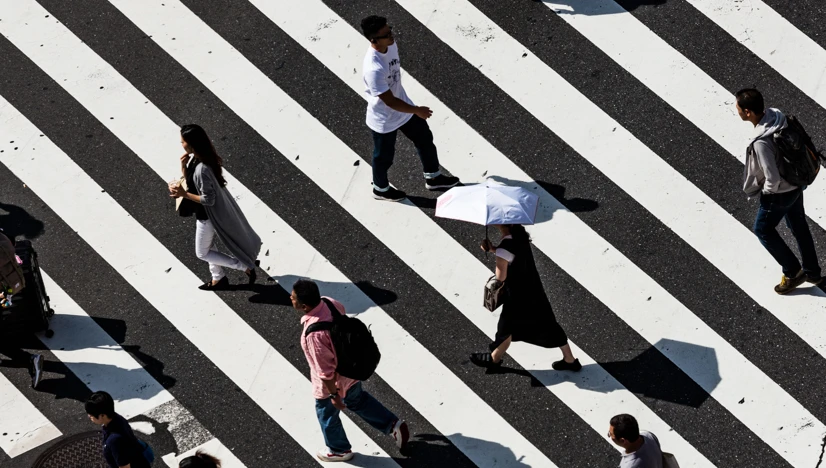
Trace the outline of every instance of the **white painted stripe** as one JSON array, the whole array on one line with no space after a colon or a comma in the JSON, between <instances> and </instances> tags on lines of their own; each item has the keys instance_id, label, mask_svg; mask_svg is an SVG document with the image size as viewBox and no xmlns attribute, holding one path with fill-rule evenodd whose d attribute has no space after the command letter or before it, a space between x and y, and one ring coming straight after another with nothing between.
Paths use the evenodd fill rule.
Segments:
<instances>
[{"instance_id":1,"label":"white painted stripe","mask_svg":"<svg viewBox=\"0 0 826 468\"><path fill-rule=\"evenodd\" d=\"M488 270L453 240L419 213L415 212L419 225L412 230L412 223L401 228L405 237L397 238L400 232L387 233L388 226L380 221L386 216L403 219L411 217L408 207L368 205L357 211L363 194L357 192L344 206L389 246L470 320L492 338L498 317L481 308L478 301L479 287L489 274ZM534 371L534 376L581 417L599 434L604 437L606 422L621 409L633 413L643 425L656 433L666 447L680 454L684 466L712 466L709 461L574 343L570 343L584 367L582 373L571 375L547 373L548 364L556 359L557 351L516 344L508 351L524 368ZM360 73L352 73L353 64L359 64L367 46L362 37L320 0L304 0L300 2L271 2L252 0L253 4L361 96L363 84ZM527 176L412 77L405 74L404 86L417 102L425 103L435 112L429 123L436 137L442 161L461 174L482 172L486 170L518 180L529 180ZM420 253L437 247L432 257L451 259L457 262L455 269L442 270L445 265L422 261ZM309 166L299 165L326 189L332 183L331 176ZM542 191L543 205L565 210L546 192ZM369 212L380 209L382 213L371 218ZM343 170L346 162L338 161L335 167ZM368 176L370 168L366 168L360 178ZM333 198L340 198L340 192L332 192ZM584 393L583 389L598 390ZM452 138L438 138L449 134ZM597 391L611 388L610 392Z\"/></svg>"},{"instance_id":2,"label":"white painted stripe","mask_svg":"<svg viewBox=\"0 0 826 468\"><path fill-rule=\"evenodd\" d=\"M377 372L456 445L481 466L502 459L512 452L537 466L553 466L549 460L402 328L377 306L296 232L229 174L225 173L239 204L263 238L265 245L274 254L261 260L278 259L272 264L261 264L265 268L271 268L271 273L309 276L322 281L322 291L341 300L352 310L362 312L360 316L369 324L385 357ZM178 127L136 90L110 66L85 46L65 28L50 21L41 21L37 28L45 35L38 42L49 46L30 48L23 45L24 51L119 137L162 177L179 171L174 156L179 153ZM161 13L167 22L182 18L172 29L196 31L198 27L186 23L197 19L181 6L167 2ZM116 93L111 99L101 98L100 84ZM280 280L287 288L297 278L291 276ZM21 18L20 24L33 24L34 18ZM205 33L199 42L209 46L208 37ZM72 56L72 61L61 61L60 56ZM96 76L97 80L83 80L87 76ZM221 54L219 44L212 53ZM162 24L150 19L150 24Z\"/></svg>"},{"instance_id":3,"label":"white painted stripe","mask_svg":"<svg viewBox=\"0 0 826 468\"><path fill-rule=\"evenodd\" d=\"M146 412L175 398L165 389L127 352L90 318L86 312L58 285L45 272L41 270L45 286L56 314L51 319L51 328L58 331L51 338L39 337L58 359L92 391L107 391L116 402L118 413L128 419Z\"/></svg>"},{"instance_id":4,"label":"white painted stripe","mask_svg":"<svg viewBox=\"0 0 826 468\"><path fill-rule=\"evenodd\" d=\"M13 458L58 437L62 434L4 375L0 373L0 447L9 457Z\"/></svg>"},{"instance_id":5,"label":"white painted stripe","mask_svg":"<svg viewBox=\"0 0 826 468\"><path fill-rule=\"evenodd\" d=\"M21 150L15 151L5 146L0 161L46 203L188 339L280 425L309 453L314 455L322 436L317 421L307 412L313 401L308 398L309 383L305 377L278 353L215 294L200 293L195 289L202 282L157 241L47 137L39 137L41 132L4 98L0 98L0 135L1 141L17 141ZM375 443L345 416L343 421L355 450L375 455L361 461L365 466L386 467L396 466L395 462ZM34 25L40 12L31 11L37 16L26 15ZM197 320L193 320L192 310L198 312ZM165 190L163 184L159 184L158 190ZM71 60L81 60L76 55Z\"/></svg>"},{"instance_id":6,"label":"white painted stripe","mask_svg":"<svg viewBox=\"0 0 826 468\"><path fill-rule=\"evenodd\" d=\"M731 36L823 107L826 108L826 51L815 42L762 0L750 0L746 2L733 2L729 0L685 0L715 23Z\"/></svg>"},{"instance_id":7,"label":"white painted stripe","mask_svg":"<svg viewBox=\"0 0 826 468\"><path fill-rule=\"evenodd\" d=\"M545 252L651 342L750 427L768 437L764 424L768 421L786 422L804 428L810 423L821 426L808 412L725 341L652 280L543 191L539 191L543 199L544 216L554 221L534 227L535 243ZM462 311L478 310L475 291L467 291L468 285L482 283L465 276L475 268L459 261L468 256L449 249L456 244L439 230L429 231L422 221L415 230L409 229L410 223L395 231L381 222L386 215L376 215L378 208L365 206L359 197L346 191L334 192L341 181L330 175L346 173L344 157L335 167L329 157L324 162L330 172L312 171L299 160L297 164L369 228ZM529 180L526 175L487 145L475 134L456 123L462 120L446 112L443 122L452 142L461 142L461 148L439 139L443 159L455 174L477 173L485 169L513 180ZM340 55L344 49L359 49L355 39L344 39L331 32L335 30L334 14L315 16L314 30L297 33L314 36L313 53L321 54L323 63L332 68L357 91L360 87L352 76L352 63L359 63L354 56L350 60L346 69L344 62L322 52L325 45ZM451 45L462 42L456 38L455 24L484 24L487 20L483 15L445 20L439 14L450 6L443 2L438 5L405 5L415 15L420 13L432 29L435 24L445 27L436 31L437 36L449 38ZM766 419L736 403L746 394L749 400L772 406ZM302 14L281 4L276 13L269 13L282 28L290 29L288 16ZM450 258L456 270L444 269L442 265L427 265L417 258L426 248L430 258ZM722 381L706 358L698 355L697 349L713 349L716 353ZM595 271L611 271L624 280L607 283L591 274ZM527 368L546 369L549 355L535 366L522 364ZM477 44L477 62L486 57L504 57L508 54L483 55ZM530 89L535 80L531 78L531 83L523 83L523 93ZM406 85L413 96L418 93L407 80ZM584 109L593 109L593 105L585 99ZM680 342L686 342L697 346L673 346ZM311 2L302 2L301 9L310 8ZM360 183L365 184L370 175L365 173ZM255 122L250 110L247 121ZM788 437L800 440L789 430ZM324 154L343 154L343 150ZM249 70L243 75L250 76L255 72ZM268 9L263 3L258 3L259 8ZM405 232L414 232L414 239ZM416 213L406 215L411 220ZM298 39L304 45L309 41Z\"/></svg>"},{"instance_id":8,"label":"white painted stripe","mask_svg":"<svg viewBox=\"0 0 826 468\"><path fill-rule=\"evenodd\" d=\"M183 459L193 455L198 451L211 455L217 458L221 461L221 468L246 468L244 464L233 454L231 450L226 447L217 439L212 439L207 442L199 446L179 455L173 454L169 454L162 457L163 462L170 468L178 468L179 462Z\"/></svg>"}]
</instances>

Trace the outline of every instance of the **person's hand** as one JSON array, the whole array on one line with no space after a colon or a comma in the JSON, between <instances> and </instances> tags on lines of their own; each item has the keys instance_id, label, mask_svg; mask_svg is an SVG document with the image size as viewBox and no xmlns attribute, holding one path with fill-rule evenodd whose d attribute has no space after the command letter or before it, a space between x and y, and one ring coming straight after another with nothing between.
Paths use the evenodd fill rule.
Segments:
<instances>
[{"instance_id":1,"label":"person's hand","mask_svg":"<svg viewBox=\"0 0 826 468\"><path fill-rule=\"evenodd\" d=\"M188 153L186 153L180 157L181 166L184 170L186 167L190 157Z\"/></svg>"},{"instance_id":2,"label":"person's hand","mask_svg":"<svg viewBox=\"0 0 826 468\"><path fill-rule=\"evenodd\" d=\"M419 106L415 108L415 115L425 120L432 116L432 112L428 107L424 106Z\"/></svg>"},{"instance_id":3,"label":"person's hand","mask_svg":"<svg viewBox=\"0 0 826 468\"><path fill-rule=\"evenodd\" d=\"M346 409L346 407L340 395L333 395L335 396L331 396L331 401L335 408L342 410Z\"/></svg>"},{"instance_id":4,"label":"person's hand","mask_svg":"<svg viewBox=\"0 0 826 468\"><path fill-rule=\"evenodd\" d=\"M179 198L185 196L186 192L186 190L180 185L172 185L169 187L170 193L170 197L175 198Z\"/></svg>"},{"instance_id":5,"label":"person's hand","mask_svg":"<svg viewBox=\"0 0 826 468\"><path fill-rule=\"evenodd\" d=\"M480 245L483 251L487 252L492 250L493 248L492 244L489 239L484 239Z\"/></svg>"}]
</instances>

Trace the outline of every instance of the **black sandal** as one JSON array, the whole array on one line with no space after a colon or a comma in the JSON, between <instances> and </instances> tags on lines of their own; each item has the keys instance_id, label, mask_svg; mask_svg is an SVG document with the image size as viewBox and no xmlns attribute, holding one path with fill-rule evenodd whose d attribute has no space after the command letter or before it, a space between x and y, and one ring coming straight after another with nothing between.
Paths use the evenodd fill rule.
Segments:
<instances>
[{"instance_id":1,"label":"black sandal","mask_svg":"<svg viewBox=\"0 0 826 468\"><path fill-rule=\"evenodd\" d=\"M552 363L552 369L559 371L570 371L577 372L581 370L582 366L578 360L579 359L575 359L573 363L569 363L564 360L557 361Z\"/></svg>"},{"instance_id":2,"label":"black sandal","mask_svg":"<svg viewBox=\"0 0 826 468\"><path fill-rule=\"evenodd\" d=\"M502 359L498 362L493 361L491 353L473 353L470 357L470 361L474 364L481 367L488 368L493 368L498 367L502 365Z\"/></svg>"},{"instance_id":3,"label":"black sandal","mask_svg":"<svg viewBox=\"0 0 826 468\"><path fill-rule=\"evenodd\" d=\"M259 266L261 261L257 260L253 263L255 263L255 268L251 269L250 272L245 272L245 273L248 277L248 284L250 285L254 284L257 278L257 274L256 270Z\"/></svg>"},{"instance_id":4,"label":"black sandal","mask_svg":"<svg viewBox=\"0 0 826 468\"><path fill-rule=\"evenodd\" d=\"M198 287L199 289L209 291L221 290L225 289L229 286L229 282L226 276L213 285L212 280L210 280Z\"/></svg>"}]
</instances>

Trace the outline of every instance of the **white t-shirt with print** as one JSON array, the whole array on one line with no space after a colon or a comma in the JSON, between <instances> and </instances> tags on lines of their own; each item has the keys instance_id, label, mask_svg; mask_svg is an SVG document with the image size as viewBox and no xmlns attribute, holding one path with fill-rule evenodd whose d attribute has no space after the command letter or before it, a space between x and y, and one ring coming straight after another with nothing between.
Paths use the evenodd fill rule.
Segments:
<instances>
[{"instance_id":1,"label":"white t-shirt with print","mask_svg":"<svg viewBox=\"0 0 826 468\"><path fill-rule=\"evenodd\" d=\"M414 115L396 111L388 107L378 96L389 90L397 98L413 106L401 83L401 69L397 45L394 43L388 47L387 52L383 54L371 47L367 51L363 64L363 78L368 101L366 116L367 126L372 130L379 133L388 133L396 130L407 122Z\"/></svg>"}]
</instances>

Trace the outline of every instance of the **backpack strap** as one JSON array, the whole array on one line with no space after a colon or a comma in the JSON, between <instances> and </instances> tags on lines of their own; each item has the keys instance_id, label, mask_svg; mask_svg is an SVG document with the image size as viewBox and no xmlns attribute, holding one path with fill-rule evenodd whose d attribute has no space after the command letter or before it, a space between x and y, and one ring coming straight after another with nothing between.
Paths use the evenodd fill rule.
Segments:
<instances>
[{"instance_id":1,"label":"backpack strap","mask_svg":"<svg viewBox=\"0 0 826 468\"><path fill-rule=\"evenodd\" d=\"M314 323L308 326L304 336L306 337L308 334L317 331L330 331L333 327L333 321L322 321ZM331 301L326 298L322 298L323 301L329 309L334 321L337 317L342 315Z\"/></svg>"},{"instance_id":2,"label":"backpack strap","mask_svg":"<svg viewBox=\"0 0 826 468\"><path fill-rule=\"evenodd\" d=\"M330 331L333 327L333 322L329 321L320 321L322 322L317 322L308 326L305 332L304 337L308 336L310 333L318 331Z\"/></svg>"}]
</instances>

